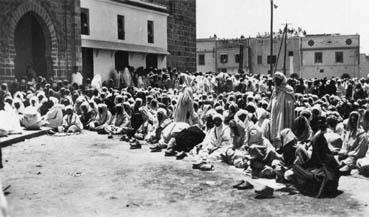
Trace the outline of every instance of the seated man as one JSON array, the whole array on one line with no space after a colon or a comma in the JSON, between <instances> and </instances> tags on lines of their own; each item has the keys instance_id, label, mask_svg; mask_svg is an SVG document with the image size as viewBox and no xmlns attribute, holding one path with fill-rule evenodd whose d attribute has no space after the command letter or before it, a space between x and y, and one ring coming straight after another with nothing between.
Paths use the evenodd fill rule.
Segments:
<instances>
[{"instance_id":1,"label":"seated man","mask_svg":"<svg viewBox=\"0 0 369 217\"><path fill-rule=\"evenodd\" d=\"M45 122L45 126L49 127L53 129L56 129L63 124L63 105L59 104L57 99L51 96L49 102L51 107L44 117L43 118L46 123Z\"/></svg>"},{"instance_id":2,"label":"seated man","mask_svg":"<svg viewBox=\"0 0 369 217\"><path fill-rule=\"evenodd\" d=\"M187 129L191 126L190 125L184 122L173 122L169 124L162 130L159 142L150 147L151 152L159 152L163 149L170 147L175 143L175 136L180 132L185 129Z\"/></svg>"},{"instance_id":3,"label":"seated man","mask_svg":"<svg viewBox=\"0 0 369 217\"><path fill-rule=\"evenodd\" d=\"M213 117L214 127L209 131L204 140L198 147L195 147L195 152L197 152L195 157L198 158L199 162L194 164L193 168L197 169L198 168L202 170L212 170L214 167L206 162L221 160L221 156L228 148L232 146L231 132L230 128L223 123L223 117L219 114L215 114Z\"/></svg>"},{"instance_id":4,"label":"seated man","mask_svg":"<svg viewBox=\"0 0 369 217\"><path fill-rule=\"evenodd\" d=\"M248 137L247 142L248 150L250 157L250 164L252 172L252 175L257 177L264 178L271 178L275 176L274 171L272 167L272 162L275 160L280 160L281 156L277 153L271 143L264 137L261 129L256 126L252 126L248 132Z\"/></svg>"},{"instance_id":5,"label":"seated man","mask_svg":"<svg viewBox=\"0 0 369 217\"><path fill-rule=\"evenodd\" d=\"M98 133L102 133L106 132L104 130L105 127L111 124L112 120L112 115L108 109L106 104L99 104L98 107L98 113L96 117L96 120L90 123L89 128L89 129L93 131L97 131Z\"/></svg>"},{"instance_id":6,"label":"seated man","mask_svg":"<svg viewBox=\"0 0 369 217\"><path fill-rule=\"evenodd\" d=\"M333 154L330 150L327 142L324 136L326 130L324 124L319 121L317 125L318 132L312 139L311 144L312 148L312 152L310 156L306 161L301 164L297 164L293 165L293 169L289 179L294 185L301 193L313 196L319 197L325 195L336 194L339 181L340 175L338 170L339 166Z\"/></svg>"},{"instance_id":7,"label":"seated man","mask_svg":"<svg viewBox=\"0 0 369 217\"><path fill-rule=\"evenodd\" d=\"M84 128L88 128L90 123L93 122L96 116L96 112L91 108L88 102L83 102L81 105L81 110L80 119L84 127Z\"/></svg>"},{"instance_id":8,"label":"seated man","mask_svg":"<svg viewBox=\"0 0 369 217\"><path fill-rule=\"evenodd\" d=\"M248 163L247 156L248 154L245 148L245 144L246 134L245 126L243 122L239 120L231 120L229 124L231 131L232 140L233 142L233 146L227 149L225 153L222 154L222 160L225 162L238 168L247 168L247 161Z\"/></svg>"},{"instance_id":9,"label":"seated man","mask_svg":"<svg viewBox=\"0 0 369 217\"><path fill-rule=\"evenodd\" d=\"M74 133L81 132L83 128L83 126L78 116L74 111L72 106L67 106L66 109L65 113L66 113L63 119L63 123L61 128L60 126L58 130L60 132Z\"/></svg>"},{"instance_id":10,"label":"seated man","mask_svg":"<svg viewBox=\"0 0 369 217\"><path fill-rule=\"evenodd\" d=\"M121 134L125 128L127 128L129 124L129 119L128 114L124 111L123 106L124 105L119 104L115 106L115 112L116 112L114 116L111 124L106 126L104 129L107 134L109 134L109 138L112 138L112 134L113 135Z\"/></svg>"},{"instance_id":11,"label":"seated man","mask_svg":"<svg viewBox=\"0 0 369 217\"><path fill-rule=\"evenodd\" d=\"M146 140L150 143L155 144L153 143L157 143L160 139L161 134L164 128L168 126L171 122L172 124L172 120L169 119L167 115L167 111L165 109L161 108L159 108L156 115L157 116L156 118L157 120L154 124L154 130L150 133L148 135Z\"/></svg>"},{"instance_id":12,"label":"seated man","mask_svg":"<svg viewBox=\"0 0 369 217\"><path fill-rule=\"evenodd\" d=\"M349 115L347 130L344 135L344 140L342 148L339 153L339 159L342 160L342 166L339 171L345 175L350 174L351 169L355 168L356 162L359 159L365 157L368 150L369 134L368 136L369 124L369 111L365 111L363 119L363 128L360 128L360 114L357 112L351 112L350 117Z\"/></svg>"},{"instance_id":13,"label":"seated man","mask_svg":"<svg viewBox=\"0 0 369 217\"><path fill-rule=\"evenodd\" d=\"M327 118L327 124L328 128L326 133L324 135L328 143L330 149L334 154L338 154L338 153L342 147L343 142L341 137L337 132L336 134L336 129L338 122L337 117L333 115L329 115Z\"/></svg>"}]
</instances>

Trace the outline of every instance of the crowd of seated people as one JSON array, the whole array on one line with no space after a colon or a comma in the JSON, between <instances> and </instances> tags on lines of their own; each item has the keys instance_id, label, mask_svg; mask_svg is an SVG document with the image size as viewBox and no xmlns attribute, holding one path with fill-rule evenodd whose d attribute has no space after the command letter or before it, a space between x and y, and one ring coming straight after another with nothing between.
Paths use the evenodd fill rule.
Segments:
<instances>
[{"instance_id":1,"label":"crowd of seated people","mask_svg":"<svg viewBox=\"0 0 369 217\"><path fill-rule=\"evenodd\" d=\"M31 84L23 81L10 86L2 83L0 93L0 136L21 132L21 127L34 130L46 126L52 129L49 133L80 133L84 130L94 131L100 134L106 134L109 139L118 138L128 143L131 149L138 149L147 144L152 152L164 152L166 156L176 156L178 160L188 157L194 161L193 168L206 171L214 170L214 162L220 161L248 171L255 178L275 178L277 182L290 183L301 192L314 195L320 195L337 190L339 178L343 175L350 175L351 170L358 169L364 175L368 175L369 103L369 79L305 79L288 78L281 73L276 73L273 77L268 75L249 75L243 74L231 75L224 73L180 73L175 70L153 70L141 69L134 71L126 69L121 77L117 73L108 82L102 82L100 76L96 76L91 80L86 79L83 84L71 83L67 81L47 81L41 78ZM244 180L234 186L240 189L247 189L253 186Z\"/></svg>"}]
</instances>

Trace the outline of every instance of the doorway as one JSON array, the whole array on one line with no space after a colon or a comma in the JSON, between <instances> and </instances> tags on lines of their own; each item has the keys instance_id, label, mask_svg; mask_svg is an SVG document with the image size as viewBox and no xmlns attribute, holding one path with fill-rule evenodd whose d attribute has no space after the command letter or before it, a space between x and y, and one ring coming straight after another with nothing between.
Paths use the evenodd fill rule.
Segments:
<instances>
[{"instance_id":1,"label":"doorway","mask_svg":"<svg viewBox=\"0 0 369 217\"><path fill-rule=\"evenodd\" d=\"M82 74L85 81L89 78L91 80L93 79L94 75L94 70L93 53L93 49L91 48L82 48Z\"/></svg>"},{"instance_id":2,"label":"doorway","mask_svg":"<svg viewBox=\"0 0 369 217\"><path fill-rule=\"evenodd\" d=\"M146 68L157 68L158 64L158 55L154 54L147 54L146 59Z\"/></svg>"},{"instance_id":3,"label":"doorway","mask_svg":"<svg viewBox=\"0 0 369 217\"><path fill-rule=\"evenodd\" d=\"M129 66L129 57L128 52L122 51L116 51L115 54L115 68L119 73L119 71L123 71L125 68Z\"/></svg>"},{"instance_id":4,"label":"doorway","mask_svg":"<svg viewBox=\"0 0 369 217\"><path fill-rule=\"evenodd\" d=\"M32 12L28 12L21 18L17 24L15 31L15 47L16 51L15 64L15 74L18 79L20 78L30 80L37 77L37 76L41 76L47 79L49 78L49 71L51 71L51 58L46 57L50 55L50 38L44 30L42 25L46 25L38 15Z\"/></svg>"}]
</instances>

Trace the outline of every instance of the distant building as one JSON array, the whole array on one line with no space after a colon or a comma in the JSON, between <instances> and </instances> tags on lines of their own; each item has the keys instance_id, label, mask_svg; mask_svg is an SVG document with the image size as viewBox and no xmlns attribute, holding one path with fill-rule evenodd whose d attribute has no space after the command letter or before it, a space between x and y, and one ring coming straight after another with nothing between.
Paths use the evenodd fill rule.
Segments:
<instances>
[{"instance_id":1,"label":"distant building","mask_svg":"<svg viewBox=\"0 0 369 217\"><path fill-rule=\"evenodd\" d=\"M369 56L365 54L360 54L360 75L361 77L365 77L369 75Z\"/></svg>"},{"instance_id":2,"label":"distant building","mask_svg":"<svg viewBox=\"0 0 369 217\"><path fill-rule=\"evenodd\" d=\"M282 38L275 37L273 43L273 54L270 58L270 38L265 38L231 39L227 40L212 38L197 40L197 71L205 72L210 71L216 72L225 71L232 73L237 72L237 67L236 56L240 54L240 44L242 44L244 49L243 62L243 70L250 73L259 74L265 74L270 73L270 61L275 64L274 68L278 71L283 71L284 67L284 59L286 59L286 74L290 75L294 73L303 78L322 78L341 77L344 73L352 77L362 77L361 71L368 70L363 67L360 69L360 35L309 35L305 37L294 36L287 39L287 46L286 53L284 43L281 47Z\"/></svg>"},{"instance_id":3,"label":"distant building","mask_svg":"<svg viewBox=\"0 0 369 217\"><path fill-rule=\"evenodd\" d=\"M79 0L65 0L61 1L49 0L0 0L0 82L9 82L27 77L27 72L33 71L38 76L57 79L69 79L71 72L81 68L81 56L80 52L81 40L80 33Z\"/></svg>"},{"instance_id":4,"label":"distant building","mask_svg":"<svg viewBox=\"0 0 369 217\"><path fill-rule=\"evenodd\" d=\"M278 59L278 54L280 47L281 39L274 39L274 55L270 60L270 40L266 38L231 39L223 39L209 38L207 39L198 39L197 42L197 70L203 72L218 72L237 73L241 68L244 72L258 74L265 74L269 73L270 69L269 61L273 61L274 64L278 61L277 70L282 71L284 63L284 46L283 46ZM295 37L288 39L287 43L286 64L287 74L298 72L300 68L299 38Z\"/></svg>"},{"instance_id":5,"label":"distant building","mask_svg":"<svg viewBox=\"0 0 369 217\"><path fill-rule=\"evenodd\" d=\"M247 39L236 39L232 40L216 40L216 48L215 50L217 67L217 71L225 72L234 74L239 72L239 70L248 71L249 69L249 48Z\"/></svg>"},{"instance_id":6,"label":"distant building","mask_svg":"<svg viewBox=\"0 0 369 217\"><path fill-rule=\"evenodd\" d=\"M169 54L167 50L167 11L166 7L139 1L105 0L81 0L81 25L82 43L83 73L84 77L93 77L94 74L100 74L103 80L108 80L113 70L122 71L129 66L136 68L141 67L166 68L166 56Z\"/></svg>"},{"instance_id":7,"label":"distant building","mask_svg":"<svg viewBox=\"0 0 369 217\"><path fill-rule=\"evenodd\" d=\"M217 71L216 56L216 38L209 38L207 39L197 39L197 48L196 46L197 54L197 71L200 72L206 73L207 72L215 72Z\"/></svg>"},{"instance_id":8,"label":"distant building","mask_svg":"<svg viewBox=\"0 0 369 217\"><path fill-rule=\"evenodd\" d=\"M249 52L247 43L249 42L245 39L221 40L214 38L207 39L197 39L197 61L198 69L197 71L205 73L208 72L225 72L233 74L238 73L239 69L246 71L248 70L248 64Z\"/></svg>"},{"instance_id":9,"label":"distant building","mask_svg":"<svg viewBox=\"0 0 369 217\"><path fill-rule=\"evenodd\" d=\"M273 54L270 58L270 38L249 38L250 54L250 72L256 74L265 74L270 73L270 60L274 64L278 64L273 67L277 67L274 70L283 72L284 66L284 59L286 53L286 74L289 75L293 73L298 73L300 70L300 37L292 37L287 39L287 50L285 54L285 49L284 42L281 48L282 38L275 38L273 41Z\"/></svg>"},{"instance_id":10,"label":"distant building","mask_svg":"<svg viewBox=\"0 0 369 217\"><path fill-rule=\"evenodd\" d=\"M308 35L308 36L301 38L301 53L302 57L301 72L301 76L305 78L341 77L343 74L347 74L351 77L361 77L360 72L360 35Z\"/></svg>"}]
</instances>

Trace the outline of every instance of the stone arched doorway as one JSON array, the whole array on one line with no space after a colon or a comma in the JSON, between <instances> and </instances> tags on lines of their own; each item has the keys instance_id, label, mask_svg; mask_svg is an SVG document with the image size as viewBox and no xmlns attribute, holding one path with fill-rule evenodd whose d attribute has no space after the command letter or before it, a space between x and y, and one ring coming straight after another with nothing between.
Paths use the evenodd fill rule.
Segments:
<instances>
[{"instance_id":1,"label":"stone arched doorway","mask_svg":"<svg viewBox=\"0 0 369 217\"><path fill-rule=\"evenodd\" d=\"M30 79L32 77L41 76L47 78L51 77L49 74L51 70L50 53L51 53L50 38L48 31L43 30L42 26L43 22L41 18L34 12L29 12L24 14L18 22L14 34L14 42L16 54L14 63L15 65L15 77L19 79L22 78L26 78Z\"/></svg>"},{"instance_id":2,"label":"stone arched doorway","mask_svg":"<svg viewBox=\"0 0 369 217\"><path fill-rule=\"evenodd\" d=\"M11 76L17 78L26 76L25 71L28 65L32 64L37 75L43 76L47 78L58 76L58 41L56 32L51 18L48 13L43 7L33 0L28 0L22 4L13 12L10 20L9 33L9 42L8 46L11 63ZM27 47L25 43L30 44L28 51L34 53L35 55L26 54L26 52L18 48ZM23 42L27 36L32 39L27 42ZM22 33L29 31L30 35L23 36ZM32 27L26 27L28 23ZM26 57L27 55L33 58Z\"/></svg>"}]
</instances>

